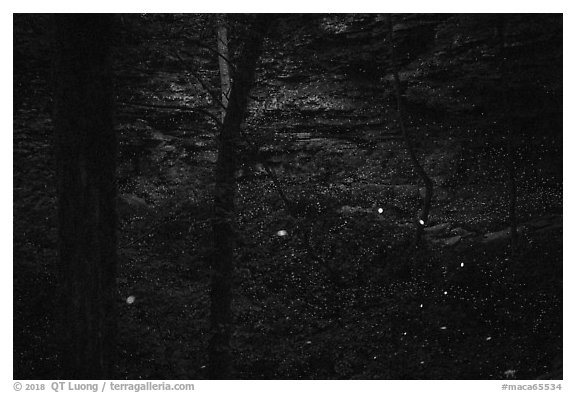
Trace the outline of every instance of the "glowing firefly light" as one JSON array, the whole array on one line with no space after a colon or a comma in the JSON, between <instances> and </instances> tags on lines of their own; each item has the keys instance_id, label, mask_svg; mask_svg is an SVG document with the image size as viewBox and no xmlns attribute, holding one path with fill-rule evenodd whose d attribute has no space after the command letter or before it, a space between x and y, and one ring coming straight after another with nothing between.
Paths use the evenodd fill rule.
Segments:
<instances>
[{"instance_id":1,"label":"glowing firefly light","mask_svg":"<svg viewBox=\"0 0 576 393\"><path fill-rule=\"evenodd\" d=\"M133 304L135 300L135 296L128 296L126 300L126 303L129 304Z\"/></svg>"},{"instance_id":2,"label":"glowing firefly light","mask_svg":"<svg viewBox=\"0 0 576 393\"><path fill-rule=\"evenodd\" d=\"M383 208L378 208L378 213L381 214L383 213Z\"/></svg>"},{"instance_id":3,"label":"glowing firefly light","mask_svg":"<svg viewBox=\"0 0 576 393\"><path fill-rule=\"evenodd\" d=\"M463 261L461 264L461 267L465 266L464 265Z\"/></svg>"},{"instance_id":4,"label":"glowing firefly light","mask_svg":"<svg viewBox=\"0 0 576 393\"><path fill-rule=\"evenodd\" d=\"M288 234L286 230L279 230L277 233L277 235L283 237L281 236L286 236Z\"/></svg>"},{"instance_id":5,"label":"glowing firefly light","mask_svg":"<svg viewBox=\"0 0 576 393\"><path fill-rule=\"evenodd\" d=\"M421 218L419 221L420 225L424 225L425 223Z\"/></svg>"}]
</instances>

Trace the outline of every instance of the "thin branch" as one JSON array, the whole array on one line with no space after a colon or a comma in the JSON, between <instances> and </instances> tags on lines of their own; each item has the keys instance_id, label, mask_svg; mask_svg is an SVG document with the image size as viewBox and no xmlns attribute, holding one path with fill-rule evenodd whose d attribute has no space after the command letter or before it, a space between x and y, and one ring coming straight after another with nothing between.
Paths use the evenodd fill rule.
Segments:
<instances>
[{"instance_id":1,"label":"thin branch","mask_svg":"<svg viewBox=\"0 0 576 393\"><path fill-rule=\"evenodd\" d=\"M202 42L196 39L190 37L189 35L185 34L186 39L191 43L200 47L206 49L215 54L221 58L228 63L232 70L235 70L235 67L231 60L223 55L217 50ZM184 53L190 56L194 55L185 50L180 50Z\"/></svg>"},{"instance_id":2,"label":"thin branch","mask_svg":"<svg viewBox=\"0 0 576 393\"><path fill-rule=\"evenodd\" d=\"M294 218L296 218L296 215L293 209L293 203L288 199L281 186L278 178L275 172L268 163L263 160L262 164L268 176L271 180L276 190L283 202L287 213ZM247 136L243 130L241 130L241 136L254 152L259 150L255 143L250 140Z\"/></svg>"},{"instance_id":3,"label":"thin branch","mask_svg":"<svg viewBox=\"0 0 576 393\"><path fill-rule=\"evenodd\" d=\"M197 112L205 115L209 117L216 122L217 126L221 126L222 124L219 118L205 109L184 106L174 105L149 104L139 103L134 103L121 101L117 101L117 103L123 106L129 106L145 108L157 109L172 110L176 110L192 112Z\"/></svg>"},{"instance_id":4,"label":"thin branch","mask_svg":"<svg viewBox=\"0 0 576 393\"><path fill-rule=\"evenodd\" d=\"M396 63L393 39L393 24L391 13L388 17L389 30L388 35L390 54L390 59L393 76L393 84L397 105L398 120L405 143L408 152L414 167L419 176L424 183L426 192L424 198L424 205L418 221L415 223L416 227L416 235L414 245L417 245L420 241L423 231L428 219L433 191L433 183L418 160L413 146L410 139L404 120L405 115L402 100L399 75Z\"/></svg>"},{"instance_id":5,"label":"thin branch","mask_svg":"<svg viewBox=\"0 0 576 393\"><path fill-rule=\"evenodd\" d=\"M257 102L261 102L260 103L267 101L265 99L261 99L252 95L249 95L249 98Z\"/></svg>"},{"instance_id":6,"label":"thin branch","mask_svg":"<svg viewBox=\"0 0 576 393\"><path fill-rule=\"evenodd\" d=\"M195 39L189 38L192 43L197 45L203 48L207 49L221 58L228 64L231 69L233 75L237 71L233 63L227 57L222 55L219 51L214 49L207 45ZM259 98L252 95L248 96L253 100L259 102L265 102L265 100ZM189 56L194 56L186 50L181 49L180 51L185 54ZM229 91L225 93L229 99Z\"/></svg>"},{"instance_id":7,"label":"thin branch","mask_svg":"<svg viewBox=\"0 0 576 393\"><path fill-rule=\"evenodd\" d=\"M197 72L194 71L190 68L188 68L187 64L184 60L179 53L175 52L174 54L181 63L186 70L191 73L194 78L200 83L204 90L205 90L210 94L212 98L221 108L226 109L226 107L224 104L213 91L215 89L211 89L207 82L204 81Z\"/></svg>"},{"instance_id":8,"label":"thin branch","mask_svg":"<svg viewBox=\"0 0 576 393\"><path fill-rule=\"evenodd\" d=\"M177 52L171 54L176 57L177 60L181 63L185 70L191 74L200 84L205 91L209 93L214 102L219 105L223 109L227 109L222 102L203 79L195 72L189 68L189 66ZM189 82L192 86L194 85L190 79L186 76ZM170 55L170 53L166 52L164 53Z\"/></svg>"},{"instance_id":9,"label":"thin branch","mask_svg":"<svg viewBox=\"0 0 576 393\"><path fill-rule=\"evenodd\" d=\"M342 288L344 285L340 276L334 268L323 258L316 252L310 240L312 236L313 228L311 225L309 234L305 225L301 231L295 231L296 235L301 241L310 259L317 261L325 270L331 282L338 288ZM274 187L284 204L286 213L294 219L298 219L297 214L294 208L294 204L286 195L283 190L279 180L274 170L264 161L262 163L267 175L272 182ZM243 131L241 131L241 136L250 146L252 150L257 151L258 148L255 143L251 141Z\"/></svg>"}]
</instances>

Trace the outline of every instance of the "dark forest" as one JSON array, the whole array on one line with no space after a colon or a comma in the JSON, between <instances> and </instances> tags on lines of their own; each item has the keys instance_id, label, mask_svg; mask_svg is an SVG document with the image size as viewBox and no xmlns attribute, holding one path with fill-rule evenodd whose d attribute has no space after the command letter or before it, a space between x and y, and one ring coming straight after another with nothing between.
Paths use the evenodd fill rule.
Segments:
<instances>
[{"instance_id":1,"label":"dark forest","mask_svg":"<svg viewBox=\"0 0 576 393\"><path fill-rule=\"evenodd\" d=\"M13 138L13 377L24 379L562 379L563 331L563 260L562 256L563 168L563 16L559 14L13 14Z\"/></svg>"}]
</instances>

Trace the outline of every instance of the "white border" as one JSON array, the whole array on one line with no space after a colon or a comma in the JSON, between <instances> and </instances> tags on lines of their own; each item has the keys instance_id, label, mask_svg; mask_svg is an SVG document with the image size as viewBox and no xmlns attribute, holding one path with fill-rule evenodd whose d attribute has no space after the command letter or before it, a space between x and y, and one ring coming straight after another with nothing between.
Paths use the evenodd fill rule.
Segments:
<instances>
[{"instance_id":1,"label":"white border","mask_svg":"<svg viewBox=\"0 0 576 393\"><path fill-rule=\"evenodd\" d=\"M313 2L309 0L286 0L261 2L257 0L244 0L208 1L190 0L184 1L150 0L121 2L110 0L100 0L96 2L66 1L38 1L5 2L2 6L0 33L4 55L8 54L8 59L2 62L2 117L0 167L2 190L1 213L2 273L0 277L0 296L4 318L1 324L0 384L6 392L13 391L12 370L12 304L13 190L13 147L11 137L13 110L12 106L13 88L12 17L13 12L188 12L328 12L332 13L355 12L498 12L564 12L564 70L575 69L574 54L574 27L573 8L569 1L529 1L507 2L495 0L484 0L479 2L453 1L383 1ZM295 390L346 392L357 390L364 392L381 392L386 389L392 392L401 392L406 390L441 392L490 392L501 391L501 381L256 381L196 381L196 391L226 391L269 392L273 389L278 392L291 392ZM564 202L564 276L569 279L564 287L564 372L563 391L567 391L574 379L570 371L573 365L574 336L570 332L576 331L573 319L574 309L574 287L571 282L574 277L574 252L570 247L576 233L571 224L576 221L575 181L572 175L576 174L575 145L576 131L572 114L574 110L574 80L573 71L564 74ZM524 381L509 381L520 384ZM535 381L545 383L551 381Z\"/></svg>"}]
</instances>

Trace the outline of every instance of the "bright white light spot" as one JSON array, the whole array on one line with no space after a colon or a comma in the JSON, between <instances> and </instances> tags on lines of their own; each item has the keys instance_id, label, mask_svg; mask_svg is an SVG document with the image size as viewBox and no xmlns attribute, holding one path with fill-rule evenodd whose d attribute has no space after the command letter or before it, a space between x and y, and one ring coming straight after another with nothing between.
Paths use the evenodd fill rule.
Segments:
<instances>
[{"instance_id":1,"label":"bright white light spot","mask_svg":"<svg viewBox=\"0 0 576 393\"><path fill-rule=\"evenodd\" d=\"M420 308L423 308L423 304L420 304Z\"/></svg>"},{"instance_id":2,"label":"bright white light spot","mask_svg":"<svg viewBox=\"0 0 576 393\"><path fill-rule=\"evenodd\" d=\"M423 220L420 219L419 222L422 226L423 225L425 224Z\"/></svg>"},{"instance_id":3,"label":"bright white light spot","mask_svg":"<svg viewBox=\"0 0 576 393\"><path fill-rule=\"evenodd\" d=\"M306 344L312 344L312 342L310 341L306 341Z\"/></svg>"},{"instance_id":4,"label":"bright white light spot","mask_svg":"<svg viewBox=\"0 0 576 393\"><path fill-rule=\"evenodd\" d=\"M373 359L377 359L377 356L374 356Z\"/></svg>"},{"instance_id":5,"label":"bright white light spot","mask_svg":"<svg viewBox=\"0 0 576 393\"><path fill-rule=\"evenodd\" d=\"M448 292L446 291L444 291L444 295L447 295Z\"/></svg>"},{"instance_id":6,"label":"bright white light spot","mask_svg":"<svg viewBox=\"0 0 576 393\"><path fill-rule=\"evenodd\" d=\"M128 296L126 300L126 303L129 304L133 304L135 300L135 296Z\"/></svg>"},{"instance_id":7,"label":"bright white light spot","mask_svg":"<svg viewBox=\"0 0 576 393\"><path fill-rule=\"evenodd\" d=\"M277 235L280 236L286 236L288 234L286 230L281 230L277 232Z\"/></svg>"},{"instance_id":8,"label":"bright white light spot","mask_svg":"<svg viewBox=\"0 0 576 393\"><path fill-rule=\"evenodd\" d=\"M465 266L464 265L463 261L461 264L461 267Z\"/></svg>"},{"instance_id":9,"label":"bright white light spot","mask_svg":"<svg viewBox=\"0 0 576 393\"><path fill-rule=\"evenodd\" d=\"M384 208L378 208L378 213L381 214L382 214L384 210L382 209Z\"/></svg>"},{"instance_id":10,"label":"bright white light spot","mask_svg":"<svg viewBox=\"0 0 576 393\"><path fill-rule=\"evenodd\" d=\"M441 330L445 330L448 328L445 326L440 327Z\"/></svg>"},{"instance_id":11,"label":"bright white light spot","mask_svg":"<svg viewBox=\"0 0 576 393\"><path fill-rule=\"evenodd\" d=\"M486 338L486 341L489 341L493 338L489 336L489 337Z\"/></svg>"}]
</instances>

